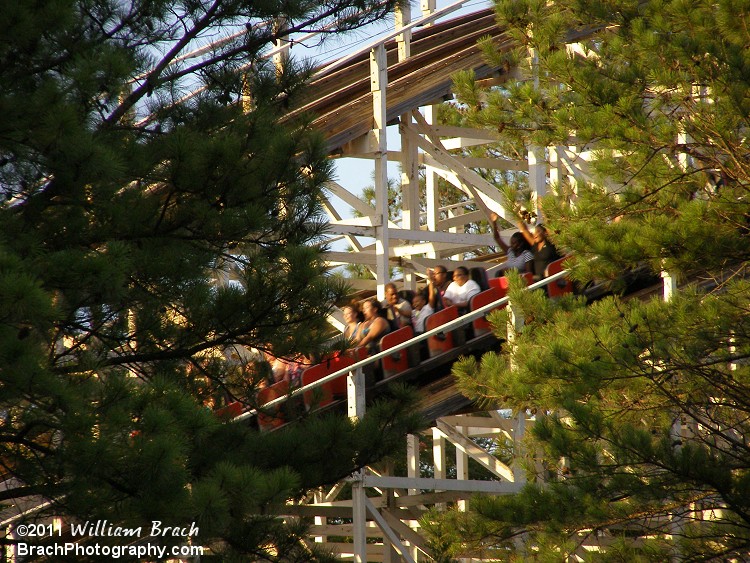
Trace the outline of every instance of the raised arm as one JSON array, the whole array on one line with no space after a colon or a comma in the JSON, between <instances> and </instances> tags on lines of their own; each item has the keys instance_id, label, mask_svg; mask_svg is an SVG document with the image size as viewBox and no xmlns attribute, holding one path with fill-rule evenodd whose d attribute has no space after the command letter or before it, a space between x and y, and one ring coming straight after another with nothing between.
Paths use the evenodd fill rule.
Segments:
<instances>
[{"instance_id":1,"label":"raised arm","mask_svg":"<svg viewBox=\"0 0 750 563\"><path fill-rule=\"evenodd\" d=\"M439 293L438 282L436 278L436 274L433 269L428 269L427 273L428 275L428 302L431 307L436 311L438 307L438 301L442 299Z\"/></svg>"},{"instance_id":2,"label":"raised arm","mask_svg":"<svg viewBox=\"0 0 750 563\"><path fill-rule=\"evenodd\" d=\"M526 224L520 217L517 223L520 231L529 244L533 246L534 242L534 238L532 233L529 230Z\"/></svg>"},{"instance_id":3,"label":"raised arm","mask_svg":"<svg viewBox=\"0 0 750 563\"><path fill-rule=\"evenodd\" d=\"M498 215L493 212L490 215L490 223L492 230L493 238L503 250L507 254L509 247L505 242L501 239L499 231L496 223L498 219Z\"/></svg>"}]
</instances>

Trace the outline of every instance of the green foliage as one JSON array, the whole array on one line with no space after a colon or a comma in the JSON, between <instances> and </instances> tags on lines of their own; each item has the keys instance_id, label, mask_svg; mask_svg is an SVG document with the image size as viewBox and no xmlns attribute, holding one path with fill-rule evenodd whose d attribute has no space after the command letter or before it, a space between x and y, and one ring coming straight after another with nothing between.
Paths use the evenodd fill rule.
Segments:
<instances>
[{"instance_id":1,"label":"green foliage","mask_svg":"<svg viewBox=\"0 0 750 563\"><path fill-rule=\"evenodd\" d=\"M750 152L745 134L748 126L747 4L743 3L660 1L639 2L496 2L500 23L518 43L519 51L493 57L518 62L522 79L483 93L468 75L456 80L469 120L500 131L505 142L539 146L572 145L589 154L586 182L556 188L560 197L547 197L542 204L554 243L575 253L570 263L575 280L618 280L637 268L668 272L684 285L668 303L658 294L637 299L614 295L590 305L572 298L551 303L539 292L510 291L515 313L524 316L526 324L514 347L457 363L454 371L464 391L481 402L534 414L537 421L525 444L530 484L518 496L476 500L461 543L467 549L479 542L507 550L508 558L528 558L559 560L599 535L610 545L604 552L586 554L590 560L647 561L745 558L750 546L748 426L748 311L750 307L746 265L750 252L747 223ZM497 334L504 335L506 318L494 315ZM522 543L507 544L507 537L524 538ZM537 60L524 58L532 47Z\"/></svg>"},{"instance_id":2,"label":"green foliage","mask_svg":"<svg viewBox=\"0 0 750 563\"><path fill-rule=\"evenodd\" d=\"M0 31L0 77L5 86L0 94L0 216L0 462L4 484L1 500L31 507L45 499L52 503L34 517L62 516L66 521L100 519L131 528L158 519L173 527L195 521L202 531L198 540L228 561L242 558L307 561L329 557L306 549L298 540L304 525L286 523L273 516L274 507L302 496L308 488L331 482L389 451L397 437L415 427L411 398L404 392L375 407L359 425L341 417L310 418L289 431L261 435L247 423L226 424L203 404L209 398L238 396L252 405L263 371L229 365L223 354L225 346L272 347L276 355L319 352L326 334L326 314L345 288L341 280L329 275L322 259L321 190L332 174L322 138L303 120L291 120L286 111L300 96L309 69L291 60L278 70L264 56L279 32L265 20L286 15L291 31L320 28L330 32L350 30L386 15L395 3L340 0L332 2L134 2L57 0L41 3L22 0L4 5ZM219 37L225 40L188 58L182 55Z\"/></svg>"}]
</instances>

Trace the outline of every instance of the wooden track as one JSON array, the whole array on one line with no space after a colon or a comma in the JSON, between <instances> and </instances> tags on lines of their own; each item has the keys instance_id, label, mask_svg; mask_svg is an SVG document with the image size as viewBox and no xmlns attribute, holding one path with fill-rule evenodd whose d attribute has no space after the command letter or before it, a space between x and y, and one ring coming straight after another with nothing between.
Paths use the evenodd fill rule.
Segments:
<instances>
[{"instance_id":1,"label":"wooden track","mask_svg":"<svg viewBox=\"0 0 750 563\"><path fill-rule=\"evenodd\" d=\"M484 37L492 37L498 47L506 50L512 48L512 43L498 26L492 10L487 9L414 31L411 41L411 56L403 62L397 62L397 45L395 41L386 42L388 65L387 114L388 122L393 122L402 114L422 106L438 102L450 94L453 73L463 70L470 70L480 79L502 76L503 70L487 65L476 41ZM322 132L332 153L340 152L344 144L370 132L373 125L369 54L364 53L340 68L327 72L323 72L312 80L308 90L312 94L290 113L293 117L308 114L314 116L313 125Z\"/></svg>"},{"instance_id":2,"label":"wooden track","mask_svg":"<svg viewBox=\"0 0 750 563\"><path fill-rule=\"evenodd\" d=\"M396 376L377 382L368 392L368 397L377 397L383 389L395 382L405 383L418 387L420 399L418 408L425 421L433 424L439 417L475 410L474 402L463 395L456 385L451 369L453 364L460 356L474 356L477 360L486 352L492 350L499 351L501 343L493 334L488 333L468 340L463 344L436 356L422 361L419 365L409 369Z\"/></svg>"}]
</instances>

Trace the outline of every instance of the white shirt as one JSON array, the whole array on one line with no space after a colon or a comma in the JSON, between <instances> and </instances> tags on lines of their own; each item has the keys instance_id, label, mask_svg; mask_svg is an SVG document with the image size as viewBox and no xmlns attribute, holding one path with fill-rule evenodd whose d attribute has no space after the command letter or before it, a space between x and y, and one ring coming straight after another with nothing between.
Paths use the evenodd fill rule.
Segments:
<instances>
[{"instance_id":1,"label":"white shirt","mask_svg":"<svg viewBox=\"0 0 750 563\"><path fill-rule=\"evenodd\" d=\"M481 292L480 286L473 280L469 279L460 287L456 282L452 282L447 288L443 297L449 299L452 304L462 303L466 303L468 308L471 297Z\"/></svg>"},{"instance_id":2,"label":"white shirt","mask_svg":"<svg viewBox=\"0 0 750 563\"><path fill-rule=\"evenodd\" d=\"M427 303L419 310L412 310L412 322L415 333L421 333L425 332L425 322L428 316L434 313L433 308Z\"/></svg>"}]
</instances>

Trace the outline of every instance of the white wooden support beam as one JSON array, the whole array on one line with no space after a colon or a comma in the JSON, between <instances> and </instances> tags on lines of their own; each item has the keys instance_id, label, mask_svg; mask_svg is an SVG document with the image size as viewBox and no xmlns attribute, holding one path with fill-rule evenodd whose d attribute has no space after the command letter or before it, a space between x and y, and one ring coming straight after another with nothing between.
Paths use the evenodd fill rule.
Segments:
<instances>
[{"instance_id":1,"label":"white wooden support beam","mask_svg":"<svg viewBox=\"0 0 750 563\"><path fill-rule=\"evenodd\" d=\"M330 181L326 184L326 188L332 192L335 196L339 198L358 212L365 216L375 216L376 210L361 199L336 182Z\"/></svg>"},{"instance_id":2,"label":"white wooden support beam","mask_svg":"<svg viewBox=\"0 0 750 563\"><path fill-rule=\"evenodd\" d=\"M566 147L559 147L559 156L561 164L563 164L565 169L567 172L567 181L573 188L573 192L577 197L578 189L578 178L574 168L570 167L565 160L567 158L571 158L575 161L578 155L578 147L574 145Z\"/></svg>"},{"instance_id":3,"label":"white wooden support beam","mask_svg":"<svg viewBox=\"0 0 750 563\"><path fill-rule=\"evenodd\" d=\"M375 237L377 233L377 228L361 225L354 225L342 222L329 222L328 232L337 235L345 235L347 239L357 236L370 237ZM361 244L357 250L362 250Z\"/></svg>"},{"instance_id":4,"label":"white wooden support beam","mask_svg":"<svg viewBox=\"0 0 750 563\"><path fill-rule=\"evenodd\" d=\"M387 507L381 509L380 514L387 521L389 526L393 529L394 528L392 524L385 516L384 512L391 508L395 508L396 489L391 488L382 490L381 495L384 499ZM383 555L383 563L398 563L399 559L399 553L391 542L384 541L384 547L386 548ZM385 463L384 474L389 475L393 475L393 462L389 460ZM367 468L372 472L372 468Z\"/></svg>"},{"instance_id":5,"label":"white wooden support beam","mask_svg":"<svg viewBox=\"0 0 750 563\"><path fill-rule=\"evenodd\" d=\"M493 170L514 171L528 171L528 161L515 161L504 159L480 157L456 157L459 162L467 167L474 168L484 168ZM450 150L446 143L444 143L445 148Z\"/></svg>"},{"instance_id":6,"label":"white wooden support beam","mask_svg":"<svg viewBox=\"0 0 750 563\"><path fill-rule=\"evenodd\" d=\"M481 436L496 436L501 433L512 440L515 425L512 419L502 418L498 415L496 410L490 414L498 416L486 416L456 415L440 416L441 420L452 426L460 426L464 428L464 434L470 438Z\"/></svg>"},{"instance_id":7,"label":"white wooden support beam","mask_svg":"<svg viewBox=\"0 0 750 563\"><path fill-rule=\"evenodd\" d=\"M466 182L464 189L468 191L475 200L476 204L485 214L489 219L490 212L485 202L476 192L476 185L483 183L492 186L473 171L463 165L454 157L448 153L441 143L438 135L435 134L420 112L414 111L413 113L416 123L414 128L406 127L407 132L416 130L419 133L423 134L427 138L423 139L418 135L413 135L420 147L420 148L451 168L457 172ZM493 186L494 192L498 191Z\"/></svg>"},{"instance_id":8,"label":"white wooden support beam","mask_svg":"<svg viewBox=\"0 0 750 563\"><path fill-rule=\"evenodd\" d=\"M441 433L455 445L487 469L497 476L512 482L514 478L513 473L510 468L494 456L481 448L475 443L460 433L455 428L440 420L436 421L436 430Z\"/></svg>"},{"instance_id":9,"label":"white wooden support beam","mask_svg":"<svg viewBox=\"0 0 750 563\"><path fill-rule=\"evenodd\" d=\"M384 509L380 513L395 532L399 534L403 538L412 546L416 548L430 558L433 559L432 552L425 546L425 538L418 533L403 522L398 514L399 511Z\"/></svg>"},{"instance_id":10,"label":"white wooden support beam","mask_svg":"<svg viewBox=\"0 0 750 563\"><path fill-rule=\"evenodd\" d=\"M562 193L559 152L558 147L554 146L548 147L549 169L549 179L550 185L555 187L558 197Z\"/></svg>"},{"instance_id":11,"label":"white wooden support beam","mask_svg":"<svg viewBox=\"0 0 750 563\"><path fill-rule=\"evenodd\" d=\"M398 62L405 61L410 55L410 48L412 29L409 27L399 34L396 38L398 53ZM402 29L411 23L411 7L410 3L401 3L396 6L395 15L395 26L397 30Z\"/></svg>"},{"instance_id":12,"label":"white wooden support beam","mask_svg":"<svg viewBox=\"0 0 750 563\"><path fill-rule=\"evenodd\" d=\"M433 438L433 466L434 468L433 475L436 480L445 480L447 474L446 457L446 441L444 435L436 428L432 428ZM439 510L445 510L448 506L444 503L436 503L435 508Z\"/></svg>"},{"instance_id":13,"label":"white wooden support beam","mask_svg":"<svg viewBox=\"0 0 750 563\"><path fill-rule=\"evenodd\" d=\"M515 428L513 444L514 457L512 465L514 476L514 481L518 483L526 483L526 473L523 467L523 459L525 456L525 450L523 444L523 439L525 435L526 423L526 413L523 409L515 417Z\"/></svg>"},{"instance_id":14,"label":"white wooden support beam","mask_svg":"<svg viewBox=\"0 0 750 563\"><path fill-rule=\"evenodd\" d=\"M275 51L272 58L278 76L280 76L290 56L291 42L288 36L282 36L274 41ZM280 17L273 20L273 33L281 33L287 30L289 26L289 20L285 17Z\"/></svg>"},{"instance_id":15,"label":"white wooden support beam","mask_svg":"<svg viewBox=\"0 0 750 563\"><path fill-rule=\"evenodd\" d=\"M367 563L366 526L367 528L366 509L367 498L363 482L364 470L360 470L355 474L352 484L352 511L354 554L354 563ZM365 415L365 388L364 373L361 367L347 374L348 415L352 420L359 420Z\"/></svg>"},{"instance_id":16,"label":"white wooden support beam","mask_svg":"<svg viewBox=\"0 0 750 563\"><path fill-rule=\"evenodd\" d=\"M431 167L425 166L425 172L426 196L425 198L426 222L428 230L434 231L438 230L437 224L439 220L439 203L438 178L434 171ZM436 124L438 106L432 105L424 108L424 113L425 121L433 126ZM436 9L436 0L421 0L420 5L423 17L432 14ZM429 258L437 258L437 252L429 252L425 255ZM431 21L424 27L430 27L434 25Z\"/></svg>"},{"instance_id":17,"label":"white wooden support beam","mask_svg":"<svg viewBox=\"0 0 750 563\"><path fill-rule=\"evenodd\" d=\"M438 177L433 168L427 165L425 171L426 192L425 197L426 221L427 229L431 231L437 231L440 217L440 211L438 181ZM425 121L429 124L434 125L436 120L437 112L437 106L429 106L424 108L424 115ZM411 123L411 119L407 122L402 121L401 137L408 137L408 132L403 127L405 123ZM437 253L431 252L426 255L430 258L437 258ZM424 1L423 3L423 11L425 10Z\"/></svg>"},{"instance_id":18,"label":"white wooden support beam","mask_svg":"<svg viewBox=\"0 0 750 563\"><path fill-rule=\"evenodd\" d=\"M426 505L432 505L440 503L453 502L460 499L469 498L476 493L465 491L440 491L442 492L423 493L396 498L396 507L422 507Z\"/></svg>"},{"instance_id":19,"label":"white wooden support beam","mask_svg":"<svg viewBox=\"0 0 750 563\"><path fill-rule=\"evenodd\" d=\"M442 141L442 145L446 150L450 150L466 148L471 147L488 144L490 141L478 139L474 139L462 137L457 137L455 138L449 138Z\"/></svg>"},{"instance_id":20,"label":"white wooden support beam","mask_svg":"<svg viewBox=\"0 0 750 563\"><path fill-rule=\"evenodd\" d=\"M369 215L371 216L355 217L344 219L333 220L329 222L335 227L341 225L368 227L377 227L382 226L382 217L375 215ZM388 225L389 229L399 229L400 227L395 223L391 221L388 221Z\"/></svg>"},{"instance_id":21,"label":"white wooden support beam","mask_svg":"<svg viewBox=\"0 0 750 563\"><path fill-rule=\"evenodd\" d=\"M435 479L445 479L446 473L445 435L436 428L432 428L433 444L433 455L434 475Z\"/></svg>"},{"instance_id":22,"label":"white wooden support beam","mask_svg":"<svg viewBox=\"0 0 750 563\"><path fill-rule=\"evenodd\" d=\"M335 484L324 496L321 502L330 502L334 501L343 490L346 486L346 482L342 480Z\"/></svg>"},{"instance_id":23,"label":"white wooden support beam","mask_svg":"<svg viewBox=\"0 0 750 563\"><path fill-rule=\"evenodd\" d=\"M436 478L418 478L414 479L406 477L386 476L376 476L365 474L363 481L365 487L422 489L438 491L459 491L464 492L468 495L475 493L484 493L501 495L517 493L521 488L520 484L508 481L469 480L459 481L454 479ZM408 501L409 497L400 500L399 505Z\"/></svg>"},{"instance_id":24,"label":"white wooden support beam","mask_svg":"<svg viewBox=\"0 0 750 563\"><path fill-rule=\"evenodd\" d=\"M403 545L400 539L380 513L373 505L371 501L366 496L364 500L367 510L378 525L392 546L397 549L406 563L415 563L415 561L408 549Z\"/></svg>"},{"instance_id":25,"label":"white wooden support beam","mask_svg":"<svg viewBox=\"0 0 750 563\"><path fill-rule=\"evenodd\" d=\"M425 273L428 268L433 268L438 265L442 264L445 265L447 261L438 259L431 259L419 257L420 258L411 258L409 261L411 266L416 270L423 273L422 276L426 277ZM482 267L486 268L490 265L486 262L472 261L465 261L461 264L468 268L477 267ZM452 265L448 264L447 266L449 270L454 269Z\"/></svg>"},{"instance_id":26,"label":"white wooden support beam","mask_svg":"<svg viewBox=\"0 0 750 563\"><path fill-rule=\"evenodd\" d=\"M465 481L469 479L469 457L463 449L456 447L456 479L460 481ZM463 512L466 511L466 500L459 500L457 503L458 510ZM464 434L466 427L462 426L457 426L456 428L459 433Z\"/></svg>"},{"instance_id":27,"label":"white wooden support beam","mask_svg":"<svg viewBox=\"0 0 750 563\"><path fill-rule=\"evenodd\" d=\"M385 297L385 285L389 280L389 243L388 226L389 212L387 154L387 134L386 130L387 122L386 94L387 86L387 60L384 44L380 43L370 51L370 70L373 113L373 130L377 144L377 150L375 160L375 179L376 215L380 220L376 242L376 262L377 298L382 301Z\"/></svg>"},{"instance_id":28,"label":"white wooden support beam","mask_svg":"<svg viewBox=\"0 0 750 563\"><path fill-rule=\"evenodd\" d=\"M450 255L460 251L469 251L476 249L476 245L468 244L462 244L443 242L426 242L424 243L417 243L403 246L392 249L392 255L397 257L408 256L416 254L428 253L442 251L450 251Z\"/></svg>"},{"instance_id":29,"label":"white wooden support beam","mask_svg":"<svg viewBox=\"0 0 750 563\"><path fill-rule=\"evenodd\" d=\"M542 197L546 195L547 187L547 164L544 155L544 150L542 147L530 146L527 151L527 155L529 166L529 174L528 176L529 186L536 209L537 215L541 217L541 211L539 201Z\"/></svg>"},{"instance_id":30,"label":"white wooden support beam","mask_svg":"<svg viewBox=\"0 0 750 563\"><path fill-rule=\"evenodd\" d=\"M430 163L431 169L438 177L442 178L470 197L475 198L477 194L476 190L471 190L472 186L466 182L454 171L431 156L430 154L424 153L423 156L425 161ZM490 199L487 195L480 191L479 198L489 209L501 215L506 213L504 209L500 203ZM449 213L457 207L466 206L466 201L459 204L442 208L439 211L446 211L450 214L448 221L457 221L456 216ZM479 211L482 217L486 217L484 211Z\"/></svg>"},{"instance_id":31,"label":"white wooden support beam","mask_svg":"<svg viewBox=\"0 0 750 563\"><path fill-rule=\"evenodd\" d=\"M356 421L361 419L365 413L365 381L363 369L360 367L347 375L348 414L351 419Z\"/></svg>"},{"instance_id":32,"label":"white wooden support beam","mask_svg":"<svg viewBox=\"0 0 750 563\"><path fill-rule=\"evenodd\" d=\"M496 142L500 140L500 135L495 131L488 129L479 129L467 127L452 126L437 124L432 124L433 131L440 137L456 137L484 143ZM451 139L442 139L444 144Z\"/></svg>"},{"instance_id":33,"label":"white wooden support beam","mask_svg":"<svg viewBox=\"0 0 750 563\"><path fill-rule=\"evenodd\" d=\"M372 216L364 216L362 217L355 217L333 221L331 223L335 225L349 225L354 226L375 227L381 225L380 217Z\"/></svg>"},{"instance_id":34,"label":"white wooden support beam","mask_svg":"<svg viewBox=\"0 0 750 563\"><path fill-rule=\"evenodd\" d=\"M322 527L327 525L327 518L323 516L314 516L314 525ZM325 497L322 490L319 489L314 492L314 502L318 503L323 501ZM324 543L327 539L326 537L321 535L322 536L314 536L314 543Z\"/></svg>"},{"instance_id":35,"label":"white wooden support beam","mask_svg":"<svg viewBox=\"0 0 750 563\"><path fill-rule=\"evenodd\" d=\"M449 219L454 219L459 217L463 215L464 207L462 206L457 206L448 212ZM464 224L465 223L461 222L456 225L450 228L449 231L453 237L457 233L464 233ZM452 260L459 261L463 261L464 255L459 253L450 257Z\"/></svg>"},{"instance_id":36,"label":"white wooden support beam","mask_svg":"<svg viewBox=\"0 0 750 563\"><path fill-rule=\"evenodd\" d=\"M407 462L407 474L409 479L418 479L420 476L420 443L419 436L415 434L408 434L406 437L407 442L406 446ZM417 488L408 489L404 491L404 489L398 488L399 490L408 493L405 495L401 495L394 499L395 507L404 505L400 503L407 503L406 506L417 506L404 500L412 498L420 492ZM411 518L410 525L415 528L419 527L418 520L414 519L413 513L410 509L407 513L407 518ZM415 560L419 558L415 547L412 547L412 555ZM402 533L402 537L408 538L409 537ZM408 526L404 525L407 529L412 529ZM392 486L391 490L397 489Z\"/></svg>"},{"instance_id":37,"label":"white wooden support beam","mask_svg":"<svg viewBox=\"0 0 750 563\"><path fill-rule=\"evenodd\" d=\"M402 227L411 230L419 230L419 185L418 162L418 152L416 144L412 142L407 135L401 135L401 179L402 201ZM403 268L404 289L415 291L417 280L412 268ZM410 114L401 115L401 120L411 120Z\"/></svg>"},{"instance_id":38,"label":"white wooden support beam","mask_svg":"<svg viewBox=\"0 0 750 563\"><path fill-rule=\"evenodd\" d=\"M692 159L688 152L684 151L680 151L677 156L678 164L680 168L683 172L687 172L692 166ZM679 130L677 137L677 142L679 146L687 146L692 140L689 134L688 134L683 130Z\"/></svg>"},{"instance_id":39,"label":"white wooden support beam","mask_svg":"<svg viewBox=\"0 0 750 563\"><path fill-rule=\"evenodd\" d=\"M669 302L677 291L677 280L675 276L671 272L664 270L661 271L661 276L663 280L663 300Z\"/></svg>"},{"instance_id":40,"label":"white wooden support beam","mask_svg":"<svg viewBox=\"0 0 750 563\"><path fill-rule=\"evenodd\" d=\"M406 444L407 448L406 452L407 458L407 474L409 478L415 478L419 477L420 463L419 436L414 434L408 434L406 437L407 442ZM419 491L416 489L408 489L408 495L416 495Z\"/></svg>"},{"instance_id":41,"label":"white wooden support beam","mask_svg":"<svg viewBox=\"0 0 750 563\"><path fill-rule=\"evenodd\" d=\"M399 259L404 256L409 256L419 254L445 252L452 254L462 250L469 251L477 247L472 244L461 244L434 242L425 242L406 245L390 249L390 257L395 265L412 265L417 263L412 259ZM350 252L336 251L324 253L325 260L330 265L360 264L370 267L375 267L377 259L370 247L366 247L362 252ZM435 264L446 261L434 259ZM486 266L480 263L479 265Z\"/></svg>"},{"instance_id":42,"label":"white wooden support beam","mask_svg":"<svg viewBox=\"0 0 750 563\"><path fill-rule=\"evenodd\" d=\"M414 231L419 231L419 218L420 214L419 199L418 151L417 146L409 136L401 134L401 179L402 201L402 227ZM404 289L416 290L416 278L413 271L409 268L404 268ZM401 115L401 120L411 121L410 114Z\"/></svg>"},{"instance_id":43,"label":"white wooden support beam","mask_svg":"<svg viewBox=\"0 0 750 563\"><path fill-rule=\"evenodd\" d=\"M381 495L382 502L379 506L383 507L386 506L395 506L394 502L393 502L396 495L407 495L407 490L398 490L394 489L382 490L378 488L374 488ZM381 476L381 473L371 466L367 466L367 473L377 476ZM383 475L391 475L391 469L386 468ZM393 498L388 497L388 493L394 493ZM393 463L389 461L385 465L390 465Z\"/></svg>"},{"instance_id":44,"label":"white wooden support beam","mask_svg":"<svg viewBox=\"0 0 750 563\"><path fill-rule=\"evenodd\" d=\"M353 531L353 559L355 563L368 563L366 538L367 530L367 505L368 501L362 479L364 471L360 470L358 477L352 481L352 509Z\"/></svg>"},{"instance_id":45,"label":"white wooden support beam","mask_svg":"<svg viewBox=\"0 0 750 563\"><path fill-rule=\"evenodd\" d=\"M435 138L434 134L419 113L415 127L407 126L406 130L413 136L420 148L434 159L431 164L436 171L440 165L444 171L450 171L458 180L459 188L475 199L477 205L488 218L490 210L495 212L500 216L512 222L515 218L512 213L506 211L499 200L500 194L498 189L462 163L445 149L419 135L424 134ZM413 112L415 119L419 112Z\"/></svg>"},{"instance_id":46,"label":"white wooden support beam","mask_svg":"<svg viewBox=\"0 0 750 563\"><path fill-rule=\"evenodd\" d=\"M507 335L507 341L510 352L510 366L512 370L516 366L514 353L518 336L522 330L524 325L524 317L513 305L512 301L509 301L506 308L508 310Z\"/></svg>"},{"instance_id":47,"label":"white wooden support beam","mask_svg":"<svg viewBox=\"0 0 750 563\"><path fill-rule=\"evenodd\" d=\"M440 242L430 242L407 244L402 246L390 248L390 258L395 266L413 265L415 260L401 257L433 252L446 252L453 254L459 251L470 251L478 246L469 241L462 243ZM333 251L324 253L324 257L330 265L353 264L358 264L375 267L377 258L372 247L365 247L361 252L354 252ZM434 259L440 264L445 261ZM478 265L487 266L483 262Z\"/></svg>"},{"instance_id":48,"label":"white wooden support beam","mask_svg":"<svg viewBox=\"0 0 750 563\"><path fill-rule=\"evenodd\" d=\"M614 183L605 179L596 178L591 169L590 161L594 155L591 150L579 150L574 146L569 147L558 147L558 153L559 161L567 173L567 177L569 184L576 187L576 183L579 179L605 186L609 192L615 193L621 190L622 185Z\"/></svg>"},{"instance_id":49,"label":"white wooden support beam","mask_svg":"<svg viewBox=\"0 0 750 563\"><path fill-rule=\"evenodd\" d=\"M328 215L330 220L336 221L340 221L341 217L339 213L331 203L326 197L322 197L322 201L324 209ZM347 241L352 247L354 250L358 251L362 249L362 247L358 240L352 236L346 236Z\"/></svg>"},{"instance_id":50,"label":"white wooden support beam","mask_svg":"<svg viewBox=\"0 0 750 563\"><path fill-rule=\"evenodd\" d=\"M374 255L364 252L354 252L333 251L324 253L324 257L327 263L332 265L353 264L359 264L374 268L376 263L376 260Z\"/></svg>"},{"instance_id":51,"label":"white wooden support beam","mask_svg":"<svg viewBox=\"0 0 750 563\"><path fill-rule=\"evenodd\" d=\"M428 15L435 11L436 7L436 0L421 0L420 5L423 17ZM426 27L434 25L431 21Z\"/></svg>"},{"instance_id":52,"label":"white wooden support beam","mask_svg":"<svg viewBox=\"0 0 750 563\"><path fill-rule=\"evenodd\" d=\"M491 235L464 233L449 233L402 229L393 229L389 231L391 240L396 240L430 242L452 243L457 245L476 246L484 246L493 244L494 240Z\"/></svg>"},{"instance_id":53,"label":"white wooden support beam","mask_svg":"<svg viewBox=\"0 0 750 563\"><path fill-rule=\"evenodd\" d=\"M340 154L332 155L331 158L338 158L342 157L353 158L363 158L370 159L374 158L375 153L377 149L376 139L371 131L368 132L356 138L349 141L342 146Z\"/></svg>"},{"instance_id":54,"label":"white wooden support beam","mask_svg":"<svg viewBox=\"0 0 750 563\"><path fill-rule=\"evenodd\" d=\"M336 308L327 316L327 322L334 327L337 331L343 331L347 324L343 322L343 315L340 309Z\"/></svg>"},{"instance_id":55,"label":"white wooden support beam","mask_svg":"<svg viewBox=\"0 0 750 563\"><path fill-rule=\"evenodd\" d=\"M314 525L310 527L309 532L310 534L315 535L315 534L328 536L347 536L351 537L353 532L353 524L327 524L325 525ZM383 533L374 522L368 522L366 533L368 538L383 538ZM371 557L372 554L367 554Z\"/></svg>"},{"instance_id":56,"label":"white wooden support beam","mask_svg":"<svg viewBox=\"0 0 750 563\"><path fill-rule=\"evenodd\" d=\"M452 217L438 222L438 230L445 230L455 226L478 222L484 219L484 214L479 211L472 211L456 217Z\"/></svg>"}]
</instances>

